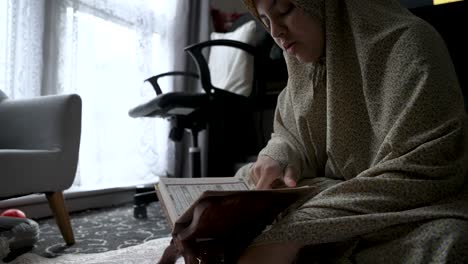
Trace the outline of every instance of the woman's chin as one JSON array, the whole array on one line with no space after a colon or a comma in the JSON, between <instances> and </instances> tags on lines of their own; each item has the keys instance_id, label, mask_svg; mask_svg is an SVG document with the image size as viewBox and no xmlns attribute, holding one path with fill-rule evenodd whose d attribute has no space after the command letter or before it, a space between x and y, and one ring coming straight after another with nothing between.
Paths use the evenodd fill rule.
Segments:
<instances>
[{"instance_id":1,"label":"woman's chin","mask_svg":"<svg viewBox=\"0 0 468 264\"><path fill-rule=\"evenodd\" d=\"M301 63L311 63L317 61L312 58L302 56L298 55L295 56L297 60Z\"/></svg>"},{"instance_id":2,"label":"woman's chin","mask_svg":"<svg viewBox=\"0 0 468 264\"><path fill-rule=\"evenodd\" d=\"M320 58L319 56L308 56L301 54L295 54L296 59L301 63L311 63L318 62Z\"/></svg>"}]
</instances>

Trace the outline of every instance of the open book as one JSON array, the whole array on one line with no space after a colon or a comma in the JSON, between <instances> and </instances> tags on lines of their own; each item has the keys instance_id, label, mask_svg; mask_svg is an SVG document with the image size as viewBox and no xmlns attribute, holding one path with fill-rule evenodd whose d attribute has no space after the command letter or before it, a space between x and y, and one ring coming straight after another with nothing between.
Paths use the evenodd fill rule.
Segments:
<instances>
[{"instance_id":1,"label":"open book","mask_svg":"<svg viewBox=\"0 0 468 264\"><path fill-rule=\"evenodd\" d=\"M160 263L172 263L173 257L179 254L183 254L185 258L199 259L210 258L206 263L220 263L220 258L230 263L235 261L256 236L275 221L281 215L301 205L307 199L317 194L318 188L305 186L294 188L285 188L265 190L256 190L249 188L249 184L242 178L228 177L224 178L161 178L155 188L160 202L166 213L168 219L172 226L172 233L173 239L171 243L166 249ZM179 246L185 247L181 252Z\"/></svg>"},{"instance_id":2,"label":"open book","mask_svg":"<svg viewBox=\"0 0 468 264\"><path fill-rule=\"evenodd\" d=\"M177 219L205 192L209 190L214 191L230 191L249 190L248 184L243 179L232 177L206 178L172 178L160 177L159 181L156 185L156 192L161 205L164 209L167 217L171 225L173 226Z\"/></svg>"},{"instance_id":3,"label":"open book","mask_svg":"<svg viewBox=\"0 0 468 264\"><path fill-rule=\"evenodd\" d=\"M239 203L246 203L240 207L248 206L250 204L258 209L267 205L263 210L271 210L266 207L276 207L274 211L280 210L282 211L297 203L315 194L314 189L306 186L294 188L285 188L266 190L254 190L250 188L248 183L242 178L232 177L189 178L169 178L161 177L155 187L160 202L166 214L168 220L173 228L177 221L180 222L191 220L194 208L203 201L209 201L219 199L223 199L224 203L230 200L236 202L236 208L232 208L232 203L226 205L226 209L237 209ZM274 204L275 200L282 205Z\"/></svg>"}]
</instances>

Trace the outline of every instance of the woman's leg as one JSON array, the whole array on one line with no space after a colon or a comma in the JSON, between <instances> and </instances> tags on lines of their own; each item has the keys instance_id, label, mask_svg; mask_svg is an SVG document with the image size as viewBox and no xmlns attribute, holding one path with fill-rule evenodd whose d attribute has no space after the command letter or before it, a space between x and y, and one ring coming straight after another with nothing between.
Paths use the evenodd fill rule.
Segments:
<instances>
[{"instance_id":1,"label":"woman's leg","mask_svg":"<svg viewBox=\"0 0 468 264\"><path fill-rule=\"evenodd\" d=\"M354 259L356 263L452 263L468 263L468 221L457 219L438 219L427 222L421 224L407 232L399 232L404 229L398 230L398 227L373 234L359 244L366 245L358 248L354 255ZM396 234L401 234L397 238L386 240L386 238L393 237L391 233Z\"/></svg>"}]
</instances>

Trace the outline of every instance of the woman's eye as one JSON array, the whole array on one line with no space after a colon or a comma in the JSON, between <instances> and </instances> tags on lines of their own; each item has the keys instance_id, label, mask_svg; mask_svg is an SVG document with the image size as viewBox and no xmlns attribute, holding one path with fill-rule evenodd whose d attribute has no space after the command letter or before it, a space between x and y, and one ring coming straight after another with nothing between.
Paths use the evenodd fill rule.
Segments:
<instances>
[{"instance_id":1,"label":"woman's eye","mask_svg":"<svg viewBox=\"0 0 468 264\"><path fill-rule=\"evenodd\" d=\"M262 21L265 26L269 31L270 28L270 21L267 19L262 19Z\"/></svg>"},{"instance_id":2,"label":"woman's eye","mask_svg":"<svg viewBox=\"0 0 468 264\"><path fill-rule=\"evenodd\" d=\"M295 6L293 4L289 4L289 6L288 6L282 10L285 10L280 12L282 16L283 15L286 15L290 13L294 8Z\"/></svg>"}]
</instances>

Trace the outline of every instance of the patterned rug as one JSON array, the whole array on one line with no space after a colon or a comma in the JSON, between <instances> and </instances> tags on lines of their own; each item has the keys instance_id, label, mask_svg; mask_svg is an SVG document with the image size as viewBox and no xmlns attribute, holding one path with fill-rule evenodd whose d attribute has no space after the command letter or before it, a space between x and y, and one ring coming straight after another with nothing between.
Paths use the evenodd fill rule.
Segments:
<instances>
[{"instance_id":1,"label":"patterned rug","mask_svg":"<svg viewBox=\"0 0 468 264\"><path fill-rule=\"evenodd\" d=\"M170 238L161 238L157 239L151 240L135 246L126 247L121 249L103 252L102 253L80 254L67 254L53 258L45 258L35 254L27 253L20 256L8 264L84 264L82 263L91 264L155 264L159 259L163 251L170 242ZM180 264L184 263L183 259L179 259L175 264Z\"/></svg>"},{"instance_id":2,"label":"patterned rug","mask_svg":"<svg viewBox=\"0 0 468 264\"><path fill-rule=\"evenodd\" d=\"M113 208L108 208L96 210L89 210L77 213L72 213L70 216L76 242L73 246L66 246L53 218L37 220L40 226L40 238L37 244L30 252L47 258L54 258L58 256L66 254L85 253L97 253L111 251L138 245L158 238L170 236L170 228L165 218L162 210L158 202L152 202L147 207L147 219L136 219L133 215L133 204L128 204Z\"/></svg>"}]
</instances>

